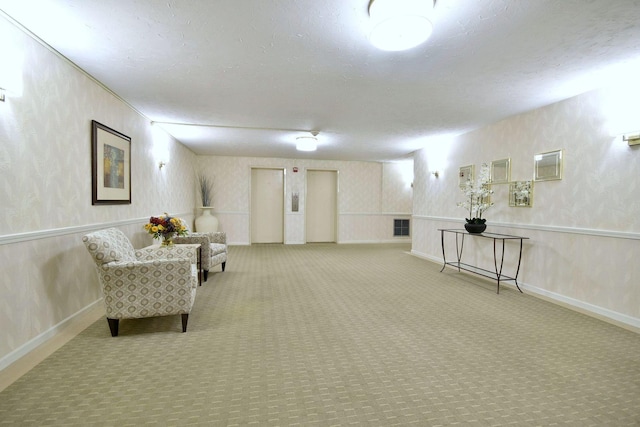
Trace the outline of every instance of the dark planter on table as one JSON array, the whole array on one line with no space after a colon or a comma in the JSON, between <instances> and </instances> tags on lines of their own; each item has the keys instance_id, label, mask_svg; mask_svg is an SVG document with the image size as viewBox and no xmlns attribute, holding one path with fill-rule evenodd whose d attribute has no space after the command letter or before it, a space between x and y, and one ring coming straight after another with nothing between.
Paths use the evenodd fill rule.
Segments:
<instances>
[{"instance_id":1,"label":"dark planter on table","mask_svg":"<svg viewBox=\"0 0 640 427\"><path fill-rule=\"evenodd\" d=\"M474 234L478 234L484 232L486 228L486 223L482 222L483 223L470 223L468 222L464 224L466 230L470 233Z\"/></svg>"}]
</instances>

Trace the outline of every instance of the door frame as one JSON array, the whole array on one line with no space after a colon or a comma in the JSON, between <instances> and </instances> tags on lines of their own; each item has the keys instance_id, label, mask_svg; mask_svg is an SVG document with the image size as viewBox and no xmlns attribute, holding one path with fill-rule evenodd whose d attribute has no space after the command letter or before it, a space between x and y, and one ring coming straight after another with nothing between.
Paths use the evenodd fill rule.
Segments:
<instances>
[{"instance_id":1,"label":"door frame","mask_svg":"<svg viewBox=\"0 0 640 427\"><path fill-rule=\"evenodd\" d=\"M283 171L283 186L282 193L283 191L282 222L282 244L285 244L286 228L286 196L287 180L286 167L270 166L249 166L249 178L248 182L249 190L248 192L249 198L248 202L249 206L249 221L248 226L249 230L249 245L253 245L252 226L253 207L252 204L252 172L254 169Z\"/></svg>"},{"instance_id":2,"label":"door frame","mask_svg":"<svg viewBox=\"0 0 640 427\"><path fill-rule=\"evenodd\" d=\"M308 193L308 181L307 179L309 171L328 172L334 172L336 176L335 193L336 198L335 221L334 239L335 243L339 243L338 239L340 226L339 216L340 196L340 173L339 169L331 168L305 167L305 200L304 223L304 240L307 245L307 223Z\"/></svg>"}]
</instances>

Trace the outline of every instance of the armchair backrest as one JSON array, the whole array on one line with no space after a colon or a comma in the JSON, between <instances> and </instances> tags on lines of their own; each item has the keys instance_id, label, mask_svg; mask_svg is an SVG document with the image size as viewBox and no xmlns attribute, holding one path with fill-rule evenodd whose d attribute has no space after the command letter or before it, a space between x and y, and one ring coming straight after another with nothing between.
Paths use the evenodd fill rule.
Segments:
<instances>
[{"instance_id":1,"label":"armchair backrest","mask_svg":"<svg viewBox=\"0 0 640 427\"><path fill-rule=\"evenodd\" d=\"M101 230L85 235L82 239L87 249L93 258L96 264L100 265L114 261L136 261L135 252L132 244L122 231L115 228L108 228L110 229Z\"/></svg>"}]
</instances>

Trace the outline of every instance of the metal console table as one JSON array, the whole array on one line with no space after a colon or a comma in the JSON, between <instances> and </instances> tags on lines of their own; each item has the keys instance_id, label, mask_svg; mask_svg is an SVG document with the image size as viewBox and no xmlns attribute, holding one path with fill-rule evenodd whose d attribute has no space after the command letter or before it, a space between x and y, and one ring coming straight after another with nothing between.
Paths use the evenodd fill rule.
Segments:
<instances>
[{"instance_id":1,"label":"metal console table","mask_svg":"<svg viewBox=\"0 0 640 427\"><path fill-rule=\"evenodd\" d=\"M522 292L517 282L522 256L523 241L529 238L495 233L469 233L465 230L461 229L438 229L441 233L441 239L443 258L444 264L440 272L444 271L447 265L458 269L470 272L493 279L497 281L497 292L499 295L500 285L500 281L513 281L519 291ZM494 271L489 270L461 262L465 236L471 236L475 238L493 239ZM518 260L516 271L513 277L502 274L503 269L505 248L505 242L511 240L520 240ZM456 251L457 261L453 262L446 261L445 244L445 233L450 233L455 235L456 243ZM497 246L501 246L500 260L498 264L498 253Z\"/></svg>"}]
</instances>

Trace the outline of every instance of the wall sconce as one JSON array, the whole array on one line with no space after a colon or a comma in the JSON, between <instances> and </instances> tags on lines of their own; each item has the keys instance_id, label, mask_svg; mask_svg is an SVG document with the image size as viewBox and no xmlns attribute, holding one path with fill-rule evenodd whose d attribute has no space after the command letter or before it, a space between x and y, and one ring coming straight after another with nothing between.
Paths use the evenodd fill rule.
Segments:
<instances>
[{"instance_id":1,"label":"wall sconce","mask_svg":"<svg viewBox=\"0 0 640 427\"><path fill-rule=\"evenodd\" d=\"M439 171L436 170L436 171L431 172L431 174L435 176L436 179L439 178Z\"/></svg>"},{"instance_id":2,"label":"wall sconce","mask_svg":"<svg viewBox=\"0 0 640 427\"><path fill-rule=\"evenodd\" d=\"M23 74L24 52L13 30L8 26L0 25L0 43L1 61L0 70L0 102L9 102L11 99L21 97L23 93ZM0 16L5 14L0 10Z\"/></svg>"},{"instance_id":3,"label":"wall sconce","mask_svg":"<svg viewBox=\"0 0 640 427\"><path fill-rule=\"evenodd\" d=\"M167 163L163 161L160 161L159 164L159 169L161 170Z\"/></svg>"},{"instance_id":4,"label":"wall sconce","mask_svg":"<svg viewBox=\"0 0 640 427\"><path fill-rule=\"evenodd\" d=\"M640 131L635 132L627 134L623 134L622 139L627 142L629 146L640 145Z\"/></svg>"}]
</instances>

